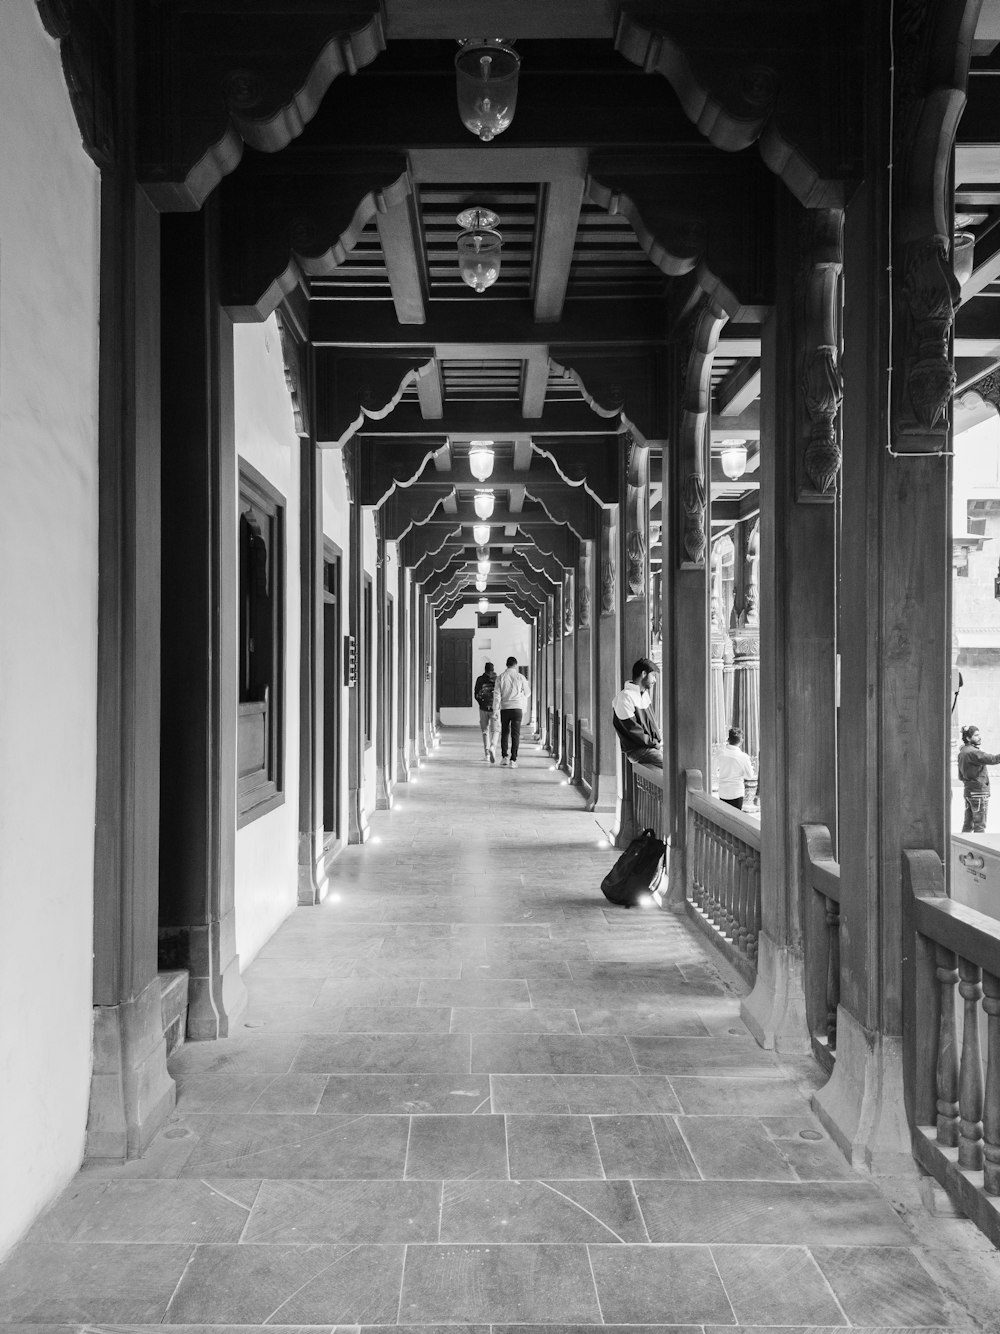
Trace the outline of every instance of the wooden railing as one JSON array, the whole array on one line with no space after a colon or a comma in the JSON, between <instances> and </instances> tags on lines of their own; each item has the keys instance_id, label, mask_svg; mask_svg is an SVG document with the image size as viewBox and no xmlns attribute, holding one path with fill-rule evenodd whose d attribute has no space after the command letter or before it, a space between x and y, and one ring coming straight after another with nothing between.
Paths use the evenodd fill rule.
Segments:
<instances>
[{"instance_id":1,"label":"wooden railing","mask_svg":"<svg viewBox=\"0 0 1000 1334\"><path fill-rule=\"evenodd\" d=\"M585 728L581 726L580 731L580 754L581 766L580 773L582 785L590 794L593 790L594 776L594 739L592 734Z\"/></svg>"},{"instance_id":2,"label":"wooden railing","mask_svg":"<svg viewBox=\"0 0 1000 1334\"><path fill-rule=\"evenodd\" d=\"M650 827L658 836L662 836L663 820L663 772L661 768L651 767L628 760L628 766L631 771L633 804L633 815L636 834Z\"/></svg>"},{"instance_id":3,"label":"wooden railing","mask_svg":"<svg viewBox=\"0 0 1000 1334\"><path fill-rule=\"evenodd\" d=\"M825 825L806 824L801 826L801 864L803 884L811 888L817 897L813 905L805 906L809 922L806 930L808 959L806 972L809 991L807 1010L814 1054L825 1069L831 1070L835 1061L837 1038L837 1019L841 988L840 965L840 866L834 858L830 832Z\"/></svg>"},{"instance_id":4,"label":"wooden railing","mask_svg":"<svg viewBox=\"0 0 1000 1334\"><path fill-rule=\"evenodd\" d=\"M996 1246L1000 1241L1000 922L946 898L942 863L934 852L903 852L906 923L903 955L913 957L906 988L907 1013L903 1028L908 1038L907 1063L912 1076L913 1154Z\"/></svg>"},{"instance_id":5,"label":"wooden railing","mask_svg":"<svg viewBox=\"0 0 1000 1334\"><path fill-rule=\"evenodd\" d=\"M562 753L564 757L564 765L566 772L572 775L574 770L575 752L575 723L572 715L565 715L563 721L563 744Z\"/></svg>"},{"instance_id":6,"label":"wooden railing","mask_svg":"<svg viewBox=\"0 0 1000 1334\"><path fill-rule=\"evenodd\" d=\"M760 859L761 835L759 822L704 792L702 773L691 769L687 771L686 814L687 881L686 894L693 915L749 983L755 982L760 913Z\"/></svg>"}]
</instances>

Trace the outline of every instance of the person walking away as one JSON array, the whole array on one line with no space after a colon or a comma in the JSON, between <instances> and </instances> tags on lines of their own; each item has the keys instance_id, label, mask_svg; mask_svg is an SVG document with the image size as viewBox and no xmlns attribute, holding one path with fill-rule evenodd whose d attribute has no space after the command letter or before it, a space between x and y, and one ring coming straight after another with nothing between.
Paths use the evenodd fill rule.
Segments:
<instances>
[{"instance_id":1,"label":"person walking away","mask_svg":"<svg viewBox=\"0 0 1000 1334\"><path fill-rule=\"evenodd\" d=\"M752 759L742 748L743 733L740 728L729 728L727 743L718 757L717 766L719 799L742 811L745 795L745 780L754 778L754 771Z\"/></svg>"},{"instance_id":2,"label":"person walking away","mask_svg":"<svg viewBox=\"0 0 1000 1334\"><path fill-rule=\"evenodd\" d=\"M965 812L962 832L985 833L990 791L990 780L985 767L1000 763L1000 754L987 753L980 748L981 738L978 727L971 725L963 728L961 734L963 744L958 754L958 775L963 783Z\"/></svg>"},{"instance_id":3,"label":"person walking away","mask_svg":"<svg viewBox=\"0 0 1000 1334\"><path fill-rule=\"evenodd\" d=\"M500 718L501 767L508 765L508 751L510 767L517 767L520 732L523 712L527 706L530 690L526 679L518 669L516 656L510 655L506 661L506 669L497 679L494 702Z\"/></svg>"},{"instance_id":4,"label":"person walking away","mask_svg":"<svg viewBox=\"0 0 1000 1334\"><path fill-rule=\"evenodd\" d=\"M640 658L633 664L631 679L612 700L612 722L621 744L624 755L632 761L663 769L663 760L661 735L651 708L651 692L656 680L658 668L649 658Z\"/></svg>"},{"instance_id":5,"label":"person walking away","mask_svg":"<svg viewBox=\"0 0 1000 1334\"><path fill-rule=\"evenodd\" d=\"M494 710L494 699L496 680L494 665L488 661L484 667L484 671L476 680L474 687L474 698L479 710L479 718L484 750L484 759L491 764L495 764L496 743L499 735L500 727L499 713Z\"/></svg>"}]
</instances>

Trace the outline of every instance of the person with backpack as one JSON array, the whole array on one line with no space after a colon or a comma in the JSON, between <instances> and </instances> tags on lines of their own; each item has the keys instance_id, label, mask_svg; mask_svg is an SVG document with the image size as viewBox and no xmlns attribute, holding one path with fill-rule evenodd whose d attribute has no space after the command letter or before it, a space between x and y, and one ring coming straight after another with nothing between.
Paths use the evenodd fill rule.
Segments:
<instances>
[{"instance_id":1,"label":"person with backpack","mask_svg":"<svg viewBox=\"0 0 1000 1334\"><path fill-rule=\"evenodd\" d=\"M479 708L479 714L484 750L484 760L495 765L496 744L500 731L500 717L498 707L494 707L496 676L492 662L486 662L483 673L477 679L474 686L474 699Z\"/></svg>"},{"instance_id":2,"label":"person with backpack","mask_svg":"<svg viewBox=\"0 0 1000 1334\"><path fill-rule=\"evenodd\" d=\"M506 669L497 679L494 698L495 706L499 711L501 731L501 767L508 765L508 745L510 768L516 768L521 724L524 710L527 706L530 690L526 679L518 669L516 657L512 655L506 659Z\"/></svg>"},{"instance_id":3,"label":"person with backpack","mask_svg":"<svg viewBox=\"0 0 1000 1334\"><path fill-rule=\"evenodd\" d=\"M633 664L631 679L612 700L612 724L619 738L624 755L631 760L652 767L663 768L663 760L661 735L652 711L651 693L658 671L657 665L648 658L642 657Z\"/></svg>"}]
</instances>

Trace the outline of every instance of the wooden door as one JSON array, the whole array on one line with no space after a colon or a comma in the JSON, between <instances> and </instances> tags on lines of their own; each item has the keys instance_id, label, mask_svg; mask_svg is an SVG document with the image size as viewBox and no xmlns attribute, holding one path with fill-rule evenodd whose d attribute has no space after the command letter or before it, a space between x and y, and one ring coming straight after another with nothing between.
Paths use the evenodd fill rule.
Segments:
<instances>
[{"instance_id":1,"label":"wooden door","mask_svg":"<svg viewBox=\"0 0 1000 1334\"><path fill-rule=\"evenodd\" d=\"M472 655L474 630L470 629L439 630L437 640L437 708L450 707L466 708L473 705Z\"/></svg>"}]
</instances>

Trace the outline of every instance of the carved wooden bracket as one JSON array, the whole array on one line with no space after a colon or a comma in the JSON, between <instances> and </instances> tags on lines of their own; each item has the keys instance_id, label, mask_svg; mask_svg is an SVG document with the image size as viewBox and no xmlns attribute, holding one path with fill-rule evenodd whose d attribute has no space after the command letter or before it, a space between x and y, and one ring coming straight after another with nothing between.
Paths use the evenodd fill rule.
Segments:
<instances>
[{"instance_id":1,"label":"carved wooden bracket","mask_svg":"<svg viewBox=\"0 0 1000 1334\"><path fill-rule=\"evenodd\" d=\"M35 0L45 30L60 42L60 54L64 77L85 150L99 168L110 169L115 165L120 151L121 133L115 110L117 84L113 8L106 0Z\"/></svg>"},{"instance_id":2,"label":"carved wooden bracket","mask_svg":"<svg viewBox=\"0 0 1000 1334\"><path fill-rule=\"evenodd\" d=\"M603 518L601 541L601 615L610 615L614 613L616 602L616 561L615 556L618 538L617 511L613 514L605 514Z\"/></svg>"},{"instance_id":3,"label":"carved wooden bracket","mask_svg":"<svg viewBox=\"0 0 1000 1334\"><path fill-rule=\"evenodd\" d=\"M844 37L842 11L809 0L796 6L794 16L786 6L769 23L759 8L709 0L693 9L676 9L649 19L640 3L623 5L615 40L616 49L647 73L660 73L671 83L687 116L716 147L735 153L756 143L763 161L806 207L842 207L847 199L842 167L854 148L858 127L830 113L831 106L859 105L849 82L860 61Z\"/></svg>"},{"instance_id":4,"label":"carved wooden bracket","mask_svg":"<svg viewBox=\"0 0 1000 1334\"><path fill-rule=\"evenodd\" d=\"M802 315L801 394L804 413L804 448L797 453L796 492L798 501L816 503L833 502L841 460L839 412L844 394L839 351L839 287L843 261L843 214L841 210L809 210L803 225L803 258L800 280Z\"/></svg>"},{"instance_id":5,"label":"carved wooden bracket","mask_svg":"<svg viewBox=\"0 0 1000 1334\"><path fill-rule=\"evenodd\" d=\"M533 454L532 471L539 467L539 459L550 462L554 471L569 487L581 487L602 507L616 504L618 499L617 481L618 437L613 435L601 440L588 439L562 443L548 438L543 445L535 440L532 446Z\"/></svg>"},{"instance_id":6,"label":"carved wooden bracket","mask_svg":"<svg viewBox=\"0 0 1000 1334\"><path fill-rule=\"evenodd\" d=\"M437 505L442 497L452 492L453 486L444 480L440 486L420 487L411 492L407 489L425 473L435 457L436 449L425 442L378 440L353 441L369 454L371 462L366 474L366 482L358 502L375 508L395 500L412 505L425 498Z\"/></svg>"},{"instance_id":7,"label":"carved wooden bracket","mask_svg":"<svg viewBox=\"0 0 1000 1334\"><path fill-rule=\"evenodd\" d=\"M298 289L308 294L307 279L331 273L345 260L370 220L407 198L413 191L403 155L395 153L371 154L364 173L331 171L316 177L270 175L257 177L243 173L224 183L221 193L222 302L233 320L264 320L284 297Z\"/></svg>"},{"instance_id":8,"label":"carved wooden bracket","mask_svg":"<svg viewBox=\"0 0 1000 1334\"><path fill-rule=\"evenodd\" d=\"M234 6L221 0L194 6L187 0L163 0L146 10L140 28L138 79L138 178L159 211L197 210L222 178L238 166L245 145L273 154L303 132L334 79L371 63L385 47L380 0L329 0L321 7L293 0L280 6Z\"/></svg>"},{"instance_id":9,"label":"carved wooden bracket","mask_svg":"<svg viewBox=\"0 0 1000 1334\"><path fill-rule=\"evenodd\" d=\"M949 439L949 405L956 382L949 339L960 291L950 260L953 225L949 169L958 123L964 106L971 47L980 5L979 0L939 0L934 4L908 4L895 11L894 43L897 96L893 109L894 211L895 216L893 270L894 344L892 350L892 448L899 453L931 453L946 450Z\"/></svg>"},{"instance_id":10,"label":"carved wooden bracket","mask_svg":"<svg viewBox=\"0 0 1000 1334\"><path fill-rule=\"evenodd\" d=\"M689 275L700 291L715 298L731 318L739 319L742 306L757 307L774 301L773 247L769 243L773 230L774 179L756 163L737 171L730 163L725 171L703 172L687 181L672 174L666 177L628 174L618 155L592 153L586 194L611 214L626 217L651 262L672 279ZM695 215L683 209L679 201L696 196L704 215Z\"/></svg>"},{"instance_id":11,"label":"carved wooden bracket","mask_svg":"<svg viewBox=\"0 0 1000 1334\"><path fill-rule=\"evenodd\" d=\"M276 314L285 372L285 378L291 401L296 433L301 437L309 438L310 424L308 382L307 378L309 361L306 347L298 337L292 322L280 312Z\"/></svg>"},{"instance_id":12,"label":"carved wooden bracket","mask_svg":"<svg viewBox=\"0 0 1000 1334\"><path fill-rule=\"evenodd\" d=\"M577 582L578 594L578 626L582 629L588 629L591 624L591 564L592 542L581 543Z\"/></svg>"},{"instance_id":13,"label":"carved wooden bracket","mask_svg":"<svg viewBox=\"0 0 1000 1334\"><path fill-rule=\"evenodd\" d=\"M681 475L679 529L681 537L680 569L701 569L705 568L707 545L708 490L706 484L707 431L711 404L711 371L719 336L727 318L724 308L713 298L706 297L693 318L690 328L690 346L683 389L683 404L678 445Z\"/></svg>"},{"instance_id":14,"label":"carved wooden bracket","mask_svg":"<svg viewBox=\"0 0 1000 1334\"><path fill-rule=\"evenodd\" d=\"M969 386L966 392L978 394L985 402L989 402L1000 411L1000 373L995 368Z\"/></svg>"},{"instance_id":15,"label":"carved wooden bracket","mask_svg":"<svg viewBox=\"0 0 1000 1334\"><path fill-rule=\"evenodd\" d=\"M575 626L574 603L574 575L573 571L567 571L564 576L563 583L563 626L565 635L571 634Z\"/></svg>"},{"instance_id":16,"label":"carved wooden bracket","mask_svg":"<svg viewBox=\"0 0 1000 1334\"><path fill-rule=\"evenodd\" d=\"M316 439L325 447L342 447L363 425L366 419L382 420L398 403L405 389L416 380L418 372L427 362L426 350L414 349L408 353L404 350L394 350L393 355L354 356L345 354L327 355L316 359Z\"/></svg>"}]
</instances>

